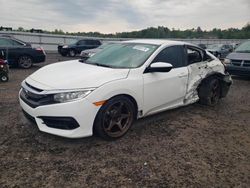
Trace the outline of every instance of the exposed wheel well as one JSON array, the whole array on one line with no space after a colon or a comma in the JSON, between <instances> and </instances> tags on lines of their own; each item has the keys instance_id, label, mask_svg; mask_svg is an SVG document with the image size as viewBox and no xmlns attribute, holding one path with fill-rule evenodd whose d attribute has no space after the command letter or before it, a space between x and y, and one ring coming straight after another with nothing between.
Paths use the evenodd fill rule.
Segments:
<instances>
[{"instance_id":1,"label":"exposed wheel well","mask_svg":"<svg viewBox=\"0 0 250 188\"><path fill-rule=\"evenodd\" d=\"M201 85L206 83L206 81L212 78L217 78L222 86L223 82L223 79L224 75L220 73L212 73L208 75L201 81L201 82L198 87L197 90L199 93L199 87L200 89ZM222 94L222 90L220 94L221 96Z\"/></svg>"}]
</instances>

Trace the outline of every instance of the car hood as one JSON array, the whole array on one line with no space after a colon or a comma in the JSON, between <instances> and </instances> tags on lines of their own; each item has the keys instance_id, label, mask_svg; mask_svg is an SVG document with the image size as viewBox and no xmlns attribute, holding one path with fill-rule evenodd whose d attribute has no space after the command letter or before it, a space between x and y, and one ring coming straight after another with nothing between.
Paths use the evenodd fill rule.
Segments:
<instances>
[{"instance_id":1,"label":"car hood","mask_svg":"<svg viewBox=\"0 0 250 188\"><path fill-rule=\"evenodd\" d=\"M115 80L124 79L128 76L129 69L117 69L109 68L83 63L78 60L72 60L74 61L69 61L51 64L40 69L31 75L25 81L32 86L43 90L64 89L75 89L94 88L99 87L104 84Z\"/></svg>"},{"instance_id":2,"label":"car hood","mask_svg":"<svg viewBox=\"0 0 250 188\"><path fill-rule=\"evenodd\" d=\"M244 53L236 52L232 52L234 53L230 53L226 58L236 60L250 60L250 53Z\"/></svg>"}]
</instances>

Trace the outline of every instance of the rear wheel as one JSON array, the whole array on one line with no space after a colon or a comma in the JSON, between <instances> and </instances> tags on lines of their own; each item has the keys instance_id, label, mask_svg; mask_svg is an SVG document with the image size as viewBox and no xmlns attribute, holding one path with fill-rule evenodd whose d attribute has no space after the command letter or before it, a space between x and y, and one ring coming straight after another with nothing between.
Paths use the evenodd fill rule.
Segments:
<instances>
[{"instance_id":1,"label":"rear wheel","mask_svg":"<svg viewBox=\"0 0 250 188\"><path fill-rule=\"evenodd\" d=\"M131 126L135 117L135 111L134 104L127 98L122 96L118 96L109 100L107 103L102 106L96 117L94 125L94 132L96 133L103 138L107 140L112 140L117 139L125 135Z\"/></svg>"},{"instance_id":2,"label":"rear wheel","mask_svg":"<svg viewBox=\"0 0 250 188\"><path fill-rule=\"evenodd\" d=\"M206 79L201 85L199 89L199 93L200 103L203 104L210 106L215 106L218 102L220 98L221 88L220 82L217 78L213 77Z\"/></svg>"},{"instance_id":3,"label":"rear wheel","mask_svg":"<svg viewBox=\"0 0 250 188\"><path fill-rule=\"evenodd\" d=\"M26 55L22 55L24 56L19 57L18 62L18 66L24 69L28 69L32 67L33 63L33 61L31 57Z\"/></svg>"},{"instance_id":4,"label":"rear wheel","mask_svg":"<svg viewBox=\"0 0 250 188\"><path fill-rule=\"evenodd\" d=\"M1 79L0 77L1 81L2 82L7 82L9 80L8 75L1 75Z\"/></svg>"}]
</instances>

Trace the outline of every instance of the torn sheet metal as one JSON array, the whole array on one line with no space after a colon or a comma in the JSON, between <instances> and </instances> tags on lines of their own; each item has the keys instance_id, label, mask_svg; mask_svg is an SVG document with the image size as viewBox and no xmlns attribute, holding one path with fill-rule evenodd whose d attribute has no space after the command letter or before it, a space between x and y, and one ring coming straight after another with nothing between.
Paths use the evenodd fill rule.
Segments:
<instances>
[{"instance_id":1,"label":"torn sheet metal","mask_svg":"<svg viewBox=\"0 0 250 188\"><path fill-rule=\"evenodd\" d=\"M187 84L187 90L186 95L184 99L184 104L188 105L189 104L197 102L199 99L198 93L197 89L200 84L204 78L208 77L207 76L212 74L213 72L220 73L224 74L224 69L221 65L221 63L218 59L218 61L214 61L197 63L192 64L188 66L189 76Z\"/></svg>"}]
</instances>

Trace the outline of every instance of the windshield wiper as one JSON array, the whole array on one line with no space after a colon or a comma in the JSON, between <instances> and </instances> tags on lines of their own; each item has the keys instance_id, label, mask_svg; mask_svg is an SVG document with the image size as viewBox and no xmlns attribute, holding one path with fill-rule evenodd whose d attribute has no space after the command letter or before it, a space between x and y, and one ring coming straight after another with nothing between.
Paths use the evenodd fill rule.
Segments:
<instances>
[{"instance_id":1,"label":"windshield wiper","mask_svg":"<svg viewBox=\"0 0 250 188\"><path fill-rule=\"evenodd\" d=\"M87 64L99 66L103 67L114 68L113 66L104 64L96 63L92 62L82 59L80 59L79 62L86 63Z\"/></svg>"},{"instance_id":2,"label":"windshield wiper","mask_svg":"<svg viewBox=\"0 0 250 188\"><path fill-rule=\"evenodd\" d=\"M88 63L91 64L103 67L113 68L113 66L104 64L96 63Z\"/></svg>"}]
</instances>

